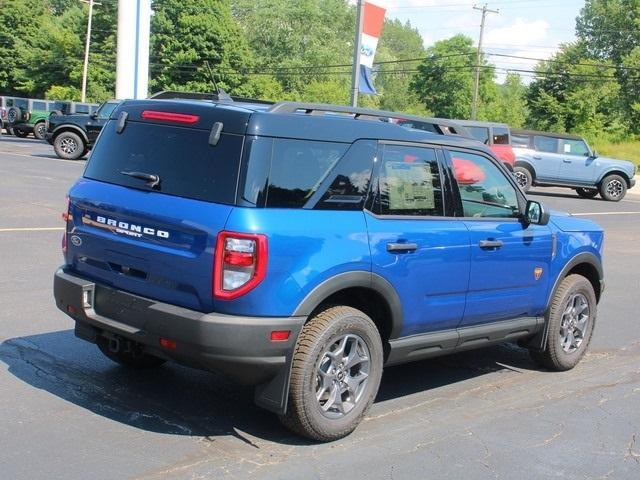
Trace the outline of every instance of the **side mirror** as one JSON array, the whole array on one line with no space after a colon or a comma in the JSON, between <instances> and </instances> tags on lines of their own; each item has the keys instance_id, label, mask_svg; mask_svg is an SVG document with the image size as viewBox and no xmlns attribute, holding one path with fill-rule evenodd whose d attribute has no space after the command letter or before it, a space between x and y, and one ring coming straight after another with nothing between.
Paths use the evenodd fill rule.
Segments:
<instances>
[{"instance_id":1,"label":"side mirror","mask_svg":"<svg viewBox=\"0 0 640 480\"><path fill-rule=\"evenodd\" d=\"M98 118L98 114L97 111L94 111L94 112L90 114L90 118L94 119L94 120Z\"/></svg>"},{"instance_id":2,"label":"side mirror","mask_svg":"<svg viewBox=\"0 0 640 480\"><path fill-rule=\"evenodd\" d=\"M550 213L544 206L544 205L536 201L529 200L526 205L525 213L524 217L525 221L529 224L543 225L547 225L549 221L550 217Z\"/></svg>"},{"instance_id":3,"label":"side mirror","mask_svg":"<svg viewBox=\"0 0 640 480\"><path fill-rule=\"evenodd\" d=\"M591 157L593 158L597 158L598 156L598 154L596 150L593 150L591 153Z\"/></svg>"}]
</instances>

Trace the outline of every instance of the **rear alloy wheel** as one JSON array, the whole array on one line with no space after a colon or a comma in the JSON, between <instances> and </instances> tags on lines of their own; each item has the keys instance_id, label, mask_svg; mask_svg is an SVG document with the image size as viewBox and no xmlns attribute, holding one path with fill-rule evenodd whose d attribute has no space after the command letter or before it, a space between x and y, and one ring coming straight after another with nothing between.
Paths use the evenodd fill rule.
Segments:
<instances>
[{"instance_id":1,"label":"rear alloy wheel","mask_svg":"<svg viewBox=\"0 0 640 480\"><path fill-rule=\"evenodd\" d=\"M39 121L41 122L36 123L34 127L33 133L35 138L40 140L44 140L46 131L46 123L43 121Z\"/></svg>"},{"instance_id":2,"label":"rear alloy wheel","mask_svg":"<svg viewBox=\"0 0 640 480\"><path fill-rule=\"evenodd\" d=\"M612 174L603 179L600 185L600 193L602 198L608 201L612 201L616 202L622 200L626 194L627 188L626 180L619 175Z\"/></svg>"},{"instance_id":3,"label":"rear alloy wheel","mask_svg":"<svg viewBox=\"0 0 640 480\"><path fill-rule=\"evenodd\" d=\"M377 393L382 373L383 354L381 338L373 321L362 312L350 307L341 306L327 309L314 317L304 326L297 343L293 358L287 413L281 419L283 424L296 433L317 441L332 441L346 436L356 428L370 407Z\"/></svg>"},{"instance_id":4,"label":"rear alloy wheel","mask_svg":"<svg viewBox=\"0 0 640 480\"><path fill-rule=\"evenodd\" d=\"M530 353L533 359L540 365L553 370L562 371L571 369L576 366L584 355L591 339L595 323L597 303L593 287L584 276L573 274L564 278L554 294L547 318L548 328L547 342L544 351L531 350Z\"/></svg>"},{"instance_id":5,"label":"rear alloy wheel","mask_svg":"<svg viewBox=\"0 0 640 480\"><path fill-rule=\"evenodd\" d=\"M54 142L54 149L57 156L63 159L74 160L79 159L84 153L86 149L84 142L80 137L80 136L73 132L62 132L55 137Z\"/></svg>"},{"instance_id":6,"label":"rear alloy wheel","mask_svg":"<svg viewBox=\"0 0 640 480\"><path fill-rule=\"evenodd\" d=\"M519 166L516 166L514 169L513 174L518 184L524 192L528 192L532 185L533 180L531 172L527 168Z\"/></svg>"},{"instance_id":7,"label":"rear alloy wheel","mask_svg":"<svg viewBox=\"0 0 640 480\"><path fill-rule=\"evenodd\" d=\"M596 189L580 188L576 188L575 190L578 195L579 196L583 198L593 198L598 195L598 190Z\"/></svg>"}]
</instances>

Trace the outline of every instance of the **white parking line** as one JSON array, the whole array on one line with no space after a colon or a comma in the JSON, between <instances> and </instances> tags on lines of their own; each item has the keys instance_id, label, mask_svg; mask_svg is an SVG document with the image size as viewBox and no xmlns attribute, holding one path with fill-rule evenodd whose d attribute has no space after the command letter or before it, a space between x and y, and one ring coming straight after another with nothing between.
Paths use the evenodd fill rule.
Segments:
<instances>
[{"instance_id":1,"label":"white parking line","mask_svg":"<svg viewBox=\"0 0 640 480\"><path fill-rule=\"evenodd\" d=\"M0 228L0 233L5 232L28 232L49 231L61 231L65 230L65 227L25 227L23 228Z\"/></svg>"},{"instance_id":2,"label":"white parking line","mask_svg":"<svg viewBox=\"0 0 640 480\"><path fill-rule=\"evenodd\" d=\"M600 212L578 213L573 213L572 216L583 216L604 215L634 215L632 214L640 215L640 211L624 211L622 212Z\"/></svg>"},{"instance_id":3,"label":"white parking line","mask_svg":"<svg viewBox=\"0 0 640 480\"><path fill-rule=\"evenodd\" d=\"M25 154L10 152L0 150L0 153L13 156L17 156L37 159L42 160L53 160L59 162L63 162L70 163L78 165L82 165L84 164L83 160L68 160L56 158L48 157L43 157Z\"/></svg>"}]
</instances>

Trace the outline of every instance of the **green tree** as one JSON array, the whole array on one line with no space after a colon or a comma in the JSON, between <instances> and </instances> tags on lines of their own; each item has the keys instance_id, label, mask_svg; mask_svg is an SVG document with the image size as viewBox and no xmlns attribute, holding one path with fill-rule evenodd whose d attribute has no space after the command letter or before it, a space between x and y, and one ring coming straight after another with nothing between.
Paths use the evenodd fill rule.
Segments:
<instances>
[{"instance_id":1,"label":"green tree","mask_svg":"<svg viewBox=\"0 0 640 480\"><path fill-rule=\"evenodd\" d=\"M411 26L410 22L403 23L396 19L386 20L384 26L377 50L375 61L380 62L375 67L375 85L379 95L379 104L381 109L417 114L428 114L428 112L416 94L410 87L412 81L415 76L416 65L424 58L425 54L422 38L417 30ZM407 60L419 59L414 61Z\"/></svg>"},{"instance_id":2,"label":"green tree","mask_svg":"<svg viewBox=\"0 0 640 480\"><path fill-rule=\"evenodd\" d=\"M601 59L612 60L615 64L620 63L627 54L636 47L640 46L640 0L586 0L585 4L576 20L576 33L578 38L584 42L590 56Z\"/></svg>"},{"instance_id":3,"label":"green tree","mask_svg":"<svg viewBox=\"0 0 640 480\"><path fill-rule=\"evenodd\" d=\"M528 124L532 127L545 130L582 133L593 138L597 136L621 137L627 128L620 102L620 86L613 74L611 62L588 58L585 43L565 44L560 51L548 61L542 62L536 67L539 77L530 85L527 95L527 103L529 111Z\"/></svg>"},{"instance_id":4,"label":"green tree","mask_svg":"<svg viewBox=\"0 0 640 480\"><path fill-rule=\"evenodd\" d=\"M448 118L469 118L471 113L472 93L476 58L476 50L473 45L472 39L463 35L457 35L449 39L438 41L431 47L427 49L427 57L418 68L419 72L411 83L411 87L428 110L437 116ZM495 99L497 92L494 80L494 70L483 57L481 63L479 98L479 117L484 118L487 107Z\"/></svg>"},{"instance_id":5,"label":"green tree","mask_svg":"<svg viewBox=\"0 0 640 480\"><path fill-rule=\"evenodd\" d=\"M257 74L269 74L278 81L287 95L310 101L326 98L348 98L350 66L352 60L353 26L355 22L355 11L346 0L303 0L293 1L285 0L233 0L233 11L251 48L255 54ZM338 88L336 92L328 92L328 88ZM323 88L319 83L327 83Z\"/></svg>"},{"instance_id":6,"label":"green tree","mask_svg":"<svg viewBox=\"0 0 640 480\"><path fill-rule=\"evenodd\" d=\"M484 120L506 123L512 127L516 128L520 128L524 126L527 115L527 110L525 98L527 88L522 82L521 78L518 74L508 73L503 84L497 86L497 93L494 101L486 105L485 109L481 112Z\"/></svg>"},{"instance_id":7,"label":"green tree","mask_svg":"<svg viewBox=\"0 0 640 480\"><path fill-rule=\"evenodd\" d=\"M231 7L228 0L155 0L153 4L155 12L151 22L151 90L164 90L169 89L180 90L211 91L213 88L209 73L203 62L208 61L213 71L217 85L231 93L239 93L238 89L248 81L242 71L253 67L252 56L247 43L231 13Z\"/></svg>"}]
</instances>

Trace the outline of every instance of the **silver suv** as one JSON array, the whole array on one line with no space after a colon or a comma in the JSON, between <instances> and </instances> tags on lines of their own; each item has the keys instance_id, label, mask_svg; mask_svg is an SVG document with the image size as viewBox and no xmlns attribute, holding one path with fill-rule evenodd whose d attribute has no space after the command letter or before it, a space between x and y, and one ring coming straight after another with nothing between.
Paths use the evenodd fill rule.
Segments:
<instances>
[{"instance_id":1,"label":"silver suv","mask_svg":"<svg viewBox=\"0 0 640 480\"><path fill-rule=\"evenodd\" d=\"M599 192L603 199L610 201L619 201L625 196L627 189L635 186L636 167L632 162L603 157L594 152L582 137L573 135L523 130L511 130L512 145L516 156L514 172L517 182L525 192L532 186L552 186L573 188L582 198L594 198Z\"/></svg>"}]
</instances>

